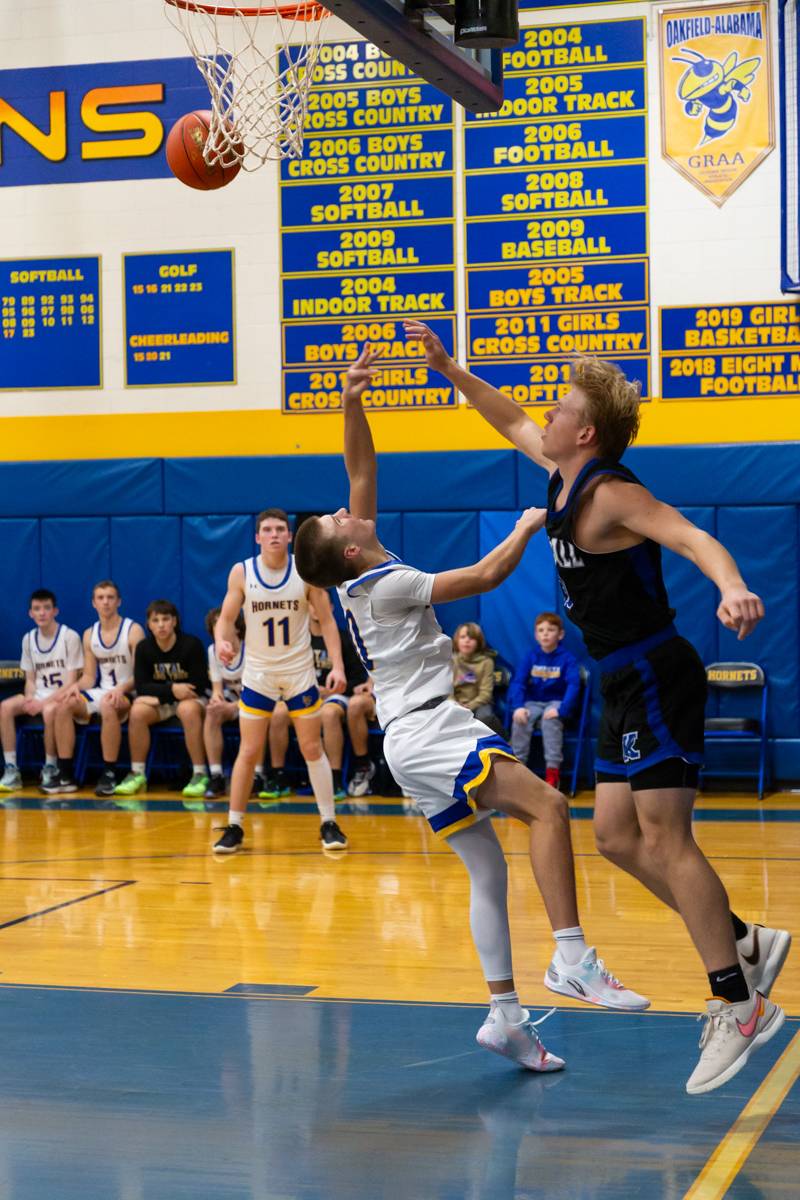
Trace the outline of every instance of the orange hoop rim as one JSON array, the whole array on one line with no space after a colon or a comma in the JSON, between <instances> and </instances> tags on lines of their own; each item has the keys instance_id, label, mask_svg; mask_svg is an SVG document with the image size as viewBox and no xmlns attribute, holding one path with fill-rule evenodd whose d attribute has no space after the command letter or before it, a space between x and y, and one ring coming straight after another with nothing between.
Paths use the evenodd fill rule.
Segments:
<instances>
[{"instance_id":1,"label":"orange hoop rim","mask_svg":"<svg viewBox=\"0 0 800 1200\"><path fill-rule=\"evenodd\" d=\"M198 12L213 16L232 17L239 15L246 17L273 16L279 15L289 20L301 20L312 21L319 20L328 15L328 10L316 0L291 0L286 5L256 6L245 7L235 4L205 3L200 0L164 0L169 5L188 12Z\"/></svg>"}]
</instances>

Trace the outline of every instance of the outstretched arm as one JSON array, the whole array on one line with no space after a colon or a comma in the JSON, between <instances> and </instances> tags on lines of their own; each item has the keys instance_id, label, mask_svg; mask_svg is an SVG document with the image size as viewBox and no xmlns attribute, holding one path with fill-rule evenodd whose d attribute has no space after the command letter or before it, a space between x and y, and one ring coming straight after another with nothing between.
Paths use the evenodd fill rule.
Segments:
<instances>
[{"instance_id":1,"label":"outstretched arm","mask_svg":"<svg viewBox=\"0 0 800 1200\"><path fill-rule=\"evenodd\" d=\"M610 481L596 491L593 511L602 514L604 521L653 540L679 554L690 561L718 587L721 595L717 613L718 618L725 627L738 634L738 639L743 640L764 615L764 606L760 597L748 589L732 556L720 542L694 525L673 507L657 500L645 488L627 483Z\"/></svg>"},{"instance_id":2,"label":"outstretched arm","mask_svg":"<svg viewBox=\"0 0 800 1200\"><path fill-rule=\"evenodd\" d=\"M508 396L458 365L446 351L440 339L421 321L405 321L404 328L407 338L421 342L425 350L427 364L444 376L464 395L493 428L513 444L523 453L552 474L556 467L542 452L540 427Z\"/></svg>"},{"instance_id":3,"label":"outstretched arm","mask_svg":"<svg viewBox=\"0 0 800 1200\"><path fill-rule=\"evenodd\" d=\"M375 521L377 512L377 464L373 438L363 407L363 394L371 384L376 372L375 361L379 354L366 344L360 355L347 371L342 396L344 415L344 458L350 486L349 510L352 516Z\"/></svg>"},{"instance_id":4,"label":"outstretched arm","mask_svg":"<svg viewBox=\"0 0 800 1200\"><path fill-rule=\"evenodd\" d=\"M436 574L431 595L432 604L474 596L492 590L505 580L518 564L531 537L544 525L546 514L545 509L528 509L519 518L513 531L506 539L475 564L465 567Z\"/></svg>"}]
</instances>

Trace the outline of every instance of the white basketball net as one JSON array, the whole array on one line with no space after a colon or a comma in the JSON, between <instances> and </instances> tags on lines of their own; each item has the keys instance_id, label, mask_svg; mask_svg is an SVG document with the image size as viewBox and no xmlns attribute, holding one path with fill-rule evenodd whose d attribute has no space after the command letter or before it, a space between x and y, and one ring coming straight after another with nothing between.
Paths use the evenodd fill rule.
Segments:
<instances>
[{"instance_id":1,"label":"white basketball net","mask_svg":"<svg viewBox=\"0 0 800 1200\"><path fill-rule=\"evenodd\" d=\"M219 5L192 0L165 0L167 14L172 24L181 31L210 91L212 118L203 154L208 166L241 164L245 170L256 170L267 161L301 157L308 96L317 59L322 22L330 14L316 2L284 1L283 9L238 9L233 4Z\"/></svg>"}]
</instances>

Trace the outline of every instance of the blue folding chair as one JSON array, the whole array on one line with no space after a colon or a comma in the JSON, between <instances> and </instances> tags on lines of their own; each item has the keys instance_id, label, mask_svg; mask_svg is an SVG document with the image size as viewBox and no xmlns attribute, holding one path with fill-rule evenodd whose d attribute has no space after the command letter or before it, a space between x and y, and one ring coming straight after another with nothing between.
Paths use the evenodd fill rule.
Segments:
<instances>
[{"instance_id":1,"label":"blue folding chair","mask_svg":"<svg viewBox=\"0 0 800 1200\"><path fill-rule=\"evenodd\" d=\"M756 769L750 770L739 767L703 767L700 778L755 778L758 782L758 799L762 801L768 776L768 733L767 722L768 682L763 666L750 662L716 662L706 665L706 677L711 697L719 691L719 707L738 710L707 717L705 721L705 744L748 744L758 747L758 763ZM748 701L755 692L761 695L756 714L748 714L741 711L744 705L738 703L739 696Z\"/></svg>"}]
</instances>

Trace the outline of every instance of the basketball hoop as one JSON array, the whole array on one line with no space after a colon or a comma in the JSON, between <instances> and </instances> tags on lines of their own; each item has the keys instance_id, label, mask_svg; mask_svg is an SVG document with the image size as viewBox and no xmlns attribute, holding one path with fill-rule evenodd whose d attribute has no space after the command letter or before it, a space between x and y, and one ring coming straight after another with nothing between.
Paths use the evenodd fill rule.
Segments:
<instances>
[{"instance_id":1,"label":"basketball hoop","mask_svg":"<svg viewBox=\"0 0 800 1200\"><path fill-rule=\"evenodd\" d=\"M268 161L302 156L303 136L309 90L317 60L322 23L330 13L315 0L286 0L273 6L241 7L232 2L204 3L197 0L165 0L169 20L183 35L210 92L212 120L203 155L208 166L240 162L245 170L255 170Z\"/></svg>"}]
</instances>

